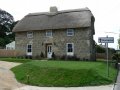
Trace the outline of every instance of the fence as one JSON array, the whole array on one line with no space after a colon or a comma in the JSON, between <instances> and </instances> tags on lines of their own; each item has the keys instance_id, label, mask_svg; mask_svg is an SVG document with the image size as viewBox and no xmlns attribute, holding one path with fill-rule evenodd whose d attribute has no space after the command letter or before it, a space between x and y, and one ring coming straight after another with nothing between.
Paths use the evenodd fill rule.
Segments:
<instances>
[{"instance_id":1,"label":"fence","mask_svg":"<svg viewBox=\"0 0 120 90\"><path fill-rule=\"evenodd\" d=\"M106 53L96 53L96 58L99 59L106 59L107 55L106 57ZM110 52L108 55L108 59L111 60L112 58L112 54Z\"/></svg>"},{"instance_id":2,"label":"fence","mask_svg":"<svg viewBox=\"0 0 120 90\"><path fill-rule=\"evenodd\" d=\"M14 50L10 50L0 49L0 57L14 57L22 55L22 53L18 51Z\"/></svg>"}]
</instances>

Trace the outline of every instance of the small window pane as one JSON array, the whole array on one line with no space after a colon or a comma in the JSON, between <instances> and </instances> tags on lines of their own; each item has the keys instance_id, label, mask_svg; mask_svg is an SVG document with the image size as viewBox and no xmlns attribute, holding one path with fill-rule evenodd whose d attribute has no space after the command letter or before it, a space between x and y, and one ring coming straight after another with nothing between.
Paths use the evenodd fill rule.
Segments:
<instances>
[{"instance_id":1,"label":"small window pane","mask_svg":"<svg viewBox=\"0 0 120 90\"><path fill-rule=\"evenodd\" d=\"M52 31L50 30L51 31L46 31L46 35L47 37L51 37L52 35Z\"/></svg>"},{"instance_id":2,"label":"small window pane","mask_svg":"<svg viewBox=\"0 0 120 90\"><path fill-rule=\"evenodd\" d=\"M67 53L68 52L73 52L73 45L72 44L68 44L67 48L68 47Z\"/></svg>"},{"instance_id":3,"label":"small window pane","mask_svg":"<svg viewBox=\"0 0 120 90\"><path fill-rule=\"evenodd\" d=\"M31 52L31 49L28 49L28 52Z\"/></svg>"},{"instance_id":4,"label":"small window pane","mask_svg":"<svg viewBox=\"0 0 120 90\"><path fill-rule=\"evenodd\" d=\"M73 36L74 34L74 29L67 29L67 36Z\"/></svg>"},{"instance_id":5,"label":"small window pane","mask_svg":"<svg viewBox=\"0 0 120 90\"><path fill-rule=\"evenodd\" d=\"M33 38L33 32L27 32L27 38Z\"/></svg>"},{"instance_id":6,"label":"small window pane","mask_svg":"<svg viewBox=\"0 0 120 90\"><path fill-rule=\"evenodd\" d=\"M28 45L28 48L31 48L31 45Z\"/></svg>"},{"instance_id":7,"label":"small window pane","mask_svg":"<svg viewBox=\"0 0 120 90\"><path fill-rule=\"evenodd\" d=\"M27 45L27 52L32 52L32 45Z\"/></svg>"}]
</instances>

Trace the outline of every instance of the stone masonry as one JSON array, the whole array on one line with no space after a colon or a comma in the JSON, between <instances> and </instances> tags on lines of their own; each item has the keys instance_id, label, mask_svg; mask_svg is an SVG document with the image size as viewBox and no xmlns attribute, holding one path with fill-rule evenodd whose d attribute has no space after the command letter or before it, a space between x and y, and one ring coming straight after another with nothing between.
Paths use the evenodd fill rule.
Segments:
<instances>
[{"instance_id":1,"label":"stone masonry","mask_svg":"<svg viewBox=\"0 0 120 90\"><path fill-rule=\"evenodd\" d=\"M52 44L52 51L56 56L60 56L61 58L61 56L66 55L67 51L66 53L67 48L66 50L66 44L69 43L73 43L74 45L74 56L75 54L78 58L83 59L90 59L88 60L92 59L93 61L94 57L94 52L95 54L93 47L94 49L94 41L92 35L93 37L92 32L93 31L89 29L91 28L81 28L77 29L78 28L74 29L74 36L67 36L67 29L56 30L52 30L53 36L49 38L50 37L46 37L46 30L36 31L33 32L33 38L27 38L27 32L22 32L16 33L16 50L20 51L24 54L22 55L26 55L27 49L27 44L32 44L32 53L33 57L41 54L42 51L43 53L47 58L46 53L46 44Z\"/></svg>"}]
</instances>

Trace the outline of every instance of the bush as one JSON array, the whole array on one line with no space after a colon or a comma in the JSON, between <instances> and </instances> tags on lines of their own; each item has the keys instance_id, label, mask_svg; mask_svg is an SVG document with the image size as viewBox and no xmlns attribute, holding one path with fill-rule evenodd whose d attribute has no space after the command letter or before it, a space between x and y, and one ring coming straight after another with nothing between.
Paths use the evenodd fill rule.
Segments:
<instances>
[{"instance_id":1,"label":"bush","mask_svg":"<svg viewBox=\"0 0 120 90\"><path fill-rule=\"evenodd\" d=\"M44 58L44 56L43 52L41 52L40 57L43 58Z\"/></svg>"},{"instance_id":2,"label":"bush","mask_svg":"<svg viewBox=\"0 0 120 90\"><path fill-rule=\"evenodd\" d=\"M41 53L35 56L34 55L34 59L40 60L44 58L45 58L44 53L42 51Z\"/></svg>"},{"instance_id":3,"label":"bush","mask_svg":"<svg viewBox=\"0 0 120 90\"><path fill-rule=\"evenodd\" d=\"M36 59L40 60L41 58L41 56L40 55L36 55L35 57L34 55L34 59Z\"/></svg>"},{"instance_id":4,"label":"bush","mask_svg":"<svg viewBox=\"0 0 120 90\"><path fill-rule=\"evenodd\" d=\"M112 60L115 60L116 62L120 62L120 54L119 53L115 53L114 55L113 53Z\"/></svg>"},{"instance_id":5,"label":"bush","mask_svg":"<svg viewBox=\"0 0 120 90\"><path fill-rule=\"evenodd\" d=\"M25 58L28 59L32 59L32 56L30 55L26 55Z\"/></svg>"},{"instance_id":6,"label":"bush","mask_svg":"<svg viewBox=\"0 0 120 90\"><path fill-rule=\"evenodd\" d=\"M99 53L105 53L106 50L104 50L106 49L98 45L96 45L96 52Z\"/></svg>"},{"instance_id":7,"label":"bush","mask_svg":"<svg viewBox=\"0 0 120 90\"><path fill-rule=\"evenodd\" d=\"M54 59L55 61L56 57L56 56L54 52L52 54L52 59Z\"/></svg>"},{"instance_id":8,"label":"bush","mask_svg":"<svg viewBox=\"0 0 120 90\"><path fill-rule=\"evenodd\" d=\"M70 60L77 61L81 59L76 56L77 55L72 56L66 55L64 55L59 59L64 60Z\"/></svg>"},{"instance_id":9,"label":"bush","mask_svg":"<svg viewBox=\"0 0 120 90\"><path fill-rule=\"evenodd\" d=\"M115 62L115 68L118 68L118 64L120 61L120 54L116 53L114 55L113 53L112 60L116 61Z\"/></svg>"}]
</instances>

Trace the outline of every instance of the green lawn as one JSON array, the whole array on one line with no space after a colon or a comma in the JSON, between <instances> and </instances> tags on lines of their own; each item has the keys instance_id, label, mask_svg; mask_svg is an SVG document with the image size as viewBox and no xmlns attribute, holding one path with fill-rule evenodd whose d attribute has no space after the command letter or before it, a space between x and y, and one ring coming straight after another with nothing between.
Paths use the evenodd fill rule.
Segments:
<instances>
[{"instance_id":1,"label":"green lawn","mask_svg":"<svg viewBox=\"0 0 120 90\"><path fill-rule=\"evenodd\" d=\"M110 66L110 75L108 78L107 75L106 63L102 62L91 62L73 61L30 61L32 62L28 62L13 68L11 70L14 72L17 79L19 81L22 83L39 86L67 86L65 87L72 86L86 86L97 85L101 85L110 84L114 82L116 76L117 70ZM29 75L29 81L28 79L27 75L28 77Z\"/></svg>"},{"instance_id":2,"label":"green lawn","mask_svg":"<svg viewBox=\"0 0 120 90\"><path fill-rule=\"evenodd\" d=\"M12 58L0 58L0 61L4 61L13 62L24 63L32 61L32 59L24 59Z\"/></svg>"}]
</instances>

